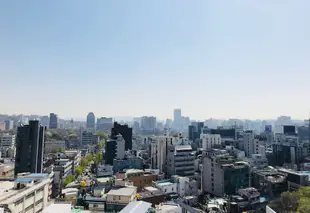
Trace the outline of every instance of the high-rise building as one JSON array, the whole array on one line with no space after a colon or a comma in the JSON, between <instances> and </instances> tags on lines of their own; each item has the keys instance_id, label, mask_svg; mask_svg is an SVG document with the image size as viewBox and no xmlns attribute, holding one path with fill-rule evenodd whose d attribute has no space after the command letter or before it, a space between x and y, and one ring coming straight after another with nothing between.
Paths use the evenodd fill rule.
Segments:
<instances>
[{"instance_id":1,"label":"high-rise building","mask_svg":"<svg viewBox=\"0 0 310 213\"><path fill-rule=\"evenodd\" d=\"M168 150L167 159L167 174L169 177L174 175L183 176L194 176L195 171L194 170L194 164L195 156L193 153L192 147L189 145L181 145L177 146L169 146Z\"/></svg>"},{"instance_id":2,"label":"high-rise building","mask_svg":"<svg viewBox=\"0 0 310 213\"><path fill-rule=\"evenodd\" d=\"M175 129L180 130L182 127L183 120L182 117L181 109L174 109L174 113L173 126Z\"/></svg>"},{"instance_id":3,"label":"high-rise building","mask_svg":"<svg viewBox=\"0 0 310 213\"><path fill-rule=\"evenodd\" d=\"M114 122L114 125L111 131L111 137L114 137L120 134L124 138L125 142L125 150L132 150L132 128L131 128L126 124L123 125L116 122Z\"/></svg>"},{"instance_id":4,"label":"high-rise building","mask_svg":"<svg viewBox=\"0 0 310 213\"><path fill-rule=\"evenodd\" d=\"M13 120L5 120L5 129L6 131L11 130L13 129L14 125L14 124Z\"/></svg>"},{"instance_id":5,"label":"high-rise building","mask_svg":"<svg viewBox=\"0 0 310 213\"><path fill-rule=\"evenodd\" d=\"M216 196L223 197L225 194L230 195L234 195L238 189L249 187L250 182L249 177L249 165L245 162L241 161L237 161L234 157L230 155L224 150L220 150L210 150L206 152L204 158L203 156L202 188L204 192L209 193Z\"/></svg>"},{"instance_id":6,"label":"high-rise building","mask_svg":"<svg viewBox=\"0 0 310 213\"><path fill-rule=\"evenodd\" d=\"M143 116L141 119L141 130L149 132L154 132L156 127L156 117L152 116Z\"/></svg>"},{"instance_id":7,"label":"high-rise building","mask_svg":"<svg viewBox=\"0 0 310 213\"><path fill-rule=\"evenodd\" d=\"M50 121L49 116L42 116L40 119L40 123L42 126L49 127L49 123Z\"/></svg>"},{"instance_id":8,"label":"high-rise building","mask_svg":"<svg viewBox=\"0 0 310 213\"><path fill-rule=\"evenodd\" d=\"M116 159L123 159L125 155L125 141L121 135L119 134L120 135L112 136L111 139L107 140L105 147L105 164L113 165L113 160Z\"/></svg>"},{"instance_id":9,"label":"high-rise building","mask_svg":"<svg viewBox=\"0 0 310 213\"><path fill-rule=\"evenodd\" d=\"M50 117L49 126L50 129L57 129L58 127L58 115L54 113L50 113Z\"/></svg>"},{"instance_id":10,"label":"high-rise building","mask_svg":"<svg viewBox=\"0 0 310 213\"><path fill-rule=\"evenodd\" d=\"M174 136L167 134L163 135L165 136L156 136L154 141L151 142L151 168L155 169L159 169L162 172L166 173L167 171L167 163L168 147L178 145L187 145L188 143L187 139L184 138L182 134L176 135L178 136Z\"/></svg>"},{"instance_id":11,"label":"high-rise building","mask_svg":"<svg viewBox=\"0 0 310 213\"><path fill-rule=\"evenodd\" d=\"M113 118L101 117L102 118L98 118L97 121L96 128L97 130L110 131L113 126Z\"/></svg>"},{"instance_id":12,"label":"high-rise building","mask_svg":"<svg viewBox=\"0 0 310 213\"><path fill-rule=\"evenodd\" d=\"M16 141L16 146L15 169L15 176L19 173L25 172L38 173L42 173L43 163L43 154L44 136L45 128L39 125L39 121L35 121L31 120L33 121L29 121L29 125L22 126L18 127Z\"/></svg>"},{"instance_id":13,"label":"high-rise building","mask_svg":"<svg viewBox=\"0 0 310 213\"><path fill-rule=\"evenodd\" d=\"M88 131L95 132L96 128L95 124L96 126L95 116L93 112L89 112L87 116L86 125L87 132Z\"/></svg>"}]
</instances>

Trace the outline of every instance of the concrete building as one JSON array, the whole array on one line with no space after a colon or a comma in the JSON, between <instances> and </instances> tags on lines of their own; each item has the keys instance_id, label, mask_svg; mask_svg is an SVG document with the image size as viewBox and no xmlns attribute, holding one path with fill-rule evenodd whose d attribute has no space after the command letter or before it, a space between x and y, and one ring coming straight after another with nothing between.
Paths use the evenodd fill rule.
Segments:
<instances>
[{"instance_id":1,"label":"concrete building","mask_svg":"<svg viewBox=\"0 0 310 213\"><path fill-rule=\"evenodd\" d=\"M194 176L195 171L194 170L194 163L195 157L192 151L192 147L189 145L179 145L175 146L171 146L168 148L167 159L167 173L168 177L175 175L186 176Z\"/></svg>"},{"instance_id":2,"label":"concrete building","mask_svg":"<svg viewBox=\"0 0 310 213\"><path fill-rule=\"evenodd\" d=\"M49 116L42 116L40 119L40 124L45 127L49 127L49 123L50 121Z\"/></svg>"},{"instance_id":3,"label":"concrete building","mask_svg":"<svg viewBox=\"0 0 310 213\"><path fill-rule=\"evenodd\" d=\"M105 148L105 164L113 165L113 160L116 159L124 159L125 155L125 141L121 135L120 134L106 141Z\"/></svg>"},{"instance_id":4,"label":"concrete building","mask_svg":"<svg viewBox=\"0 0 310 213\"><path fill-rule=\"evenodd\" d=\"M48 204L50 197L50 193L52 180L48 174L31 174L24 177L15 179L15 182L8 181L4 181L0 182L0 213L2 208L5 212L20 213L18 212L34 213L41 212Z\"/></svg>"},{"instance_id":5,"label":"concrete building","mask_svg":"<svg viewBox=\"0 0 310 213\"><path fill-rule=\"evenodd\" d=\"M126 206L130 203L136 201L136 195L137 191L136 187L125 187L121 188L118 188L112 189L107 193L106 202L106 212L114 212L114 211L118 212L122 210Z\"/></svg>"},{"instance_id":6,"label":"concrete building","mask_svg":"<svg viewBox=\"0 0 310 213\"><path fill-rule=\"evenodd\" d=\"M14 121L12 120L5 120L5 130L8 131L13 129L14 127Z\"/></svg>"},{"instance_id":7,"label":"concrete building","mask_svg":"<svg viewBox=\"0 0 310 213\"><path fill-rule=\"evenodd\" d=\"M9 134L1 134L0 137L0 150L1 154L0 156L3 158L14 158L15 156L15 135Z\"/></svg>"},{"instance_id":8,"label":"concrete building","mask_svg":"<svg viewBox=\"0 0 310 213\"><path fill-rule=\"evenodd\" d=\"M96 129L96 123L95 116L93 112L89 112L87 116L86 123L86 127L87 131L94 133L95 133Z\"/></svg>"},{"instance_id":9,"label":"concrete building","mask_svg":"<svg viewBox=\"0 0 310 213\"><path fill-rule=\"evenodd\" d=\"M182 134L175 135L173 136L168 133L167 133L163 136L156 136L152 142L151 143L151 168L155 169L159 169L162 172L166 173L167 171L167 162L168 148L169 146L180 145L187 145L188 143L187 139L184 138Z\"/></svg>"},{"instance_id":10,"label":"concrete building","mask_svg":"<svg viewBox=\"0 0 310 213\"><path fill-rule=\"evenodd\" d=\"M158 175L157 174L150 171L146 171L135 169L130 169L125 171L125 177L124 179L129 182L133 182L133 186L137 187L137 191L140 192L143 188L148 186L152 186L152 182L157 180Z\"/></svg>"},{"instance_id":11,"label":"concrete building","mask_svg":"<svg viewBox=\"0 0 310 213\"><path fill-rule=\"evenodd\" d=\"M140 124L141 129L143 132L154 133L156 128L156 117L152 116L145 116L141 117L141 126Z\"/></svg>"},{"instance_id":12,"label":"concrete building","mask_svg":"<svg viewBox=\"0 0 310 213\"><path fill-rule=\"evenodd\" d=\"M19 173L27 172L36 173L42 173L43 165L43 152L44 136L45 128L39 125L39 121L29 121L29 125L22 126L18 127L16 141L16 146L15 169L15 176Z\"/></svg>"},{"instance_id":13,"label":"concrete building","mask_svg":"<svg viewBox=\"0 0 310 213\"><path fill-rule=\"evenodd\" d=\"M90 131L83 131L81 134L81 144L85 146L86 145L97 145L99 141L99 137L92 132Z\"/></svg>"},{"instance_id":14,"label":"concrete building","mask_svg":"<svg viewBox=\"0 0 310 213\"><path fill-rule=\"evenodd\" d=\"M54 113L50 113L49 128L52 129L57 129L58 127L58 115Z\"/></svg>"},{"instance_id":15,"label":"concrete building","mask_svg":"<svg viewBox=\"0 0 310 213\"><path fill-rule=\"evenodd\" d=\"M204 192L212 194L221 197L225 194L232 195L236 193L238 189L249 187L250 182L249 175L249 165L245 162L241 161L237 161L234 157L230 156L226 150L211 150L206 152L203 160L202 183L202 188Z\"/></svg>"},{"instance_id":16,"label":"concrete building","mask_svg":"<svg viewBox=\"0 0 310 213\"><path fill-rule=\"evenodd\" d=\"M97 122L96 126L97 130L110 131L112 129L113 125L113 118L101 117L102 118L98 118L97 121Z\"/></svg>"},{"instance_id":17,"label":"concrete building","mask_svg":"<svg viewBox=\"0 0 310 213\"><path fill-rule=\"evenodd\" d=\"M5 122L1 122L0 120L0 131L5 131L6 130L6 126Z\"/></svg>"},{"instance_id":18,"label":"concrete building","mask_svg":"<svg viewBox=\"0 0 310 213\"><path fill-rule=\"evenodd\" d=\"M221 135L217 134L202 134L201 133L200 138L202 142L202 148L205 150L210 149L215 147L213 146L220 145L221 145Z\"/></svg>"},{"instance_id":19,"label":"concrete building","mask_svg":"<svg viewBox=\"0 0 310 213\"><path fill-rule=\"evenodd\" d=\"M244 150L247 157L251 157L254 154L259 154L264 155L265 153L266 142L267 138L260 135L255 135L255 133L251 131L246 131L243 137L244 146Z\"/></svg>"},{"instance_id":20,"label":"concrete building","mask_svg":"<svg viewBox=\"0 0 310 213\"><path fill-rule=\"evenodd\" d=\"M66 147L65 141L46 141L44 144L44 152L45 154L59 152L64 152Z\"/></svg>"},{"instance_id":21,"label":"concrete building","mask_svg":"<svg viewBox=\"0 0 310 213\"><path fill-rule=\"evenodd\" d=\"M260 154L252 154L251 158L248 159L248 161L250 165L251 169L262 169L268 166L268 158L267 160L265 153L264 155Z\"/></svg>"},{"instance_id":22,"label":"concrete building","mask_svg":"<svg viewBox=\"0 0 310 213\"><path fill-rule=\"evenodd\" d=\"M137 157L131 156L130 157L126 157L122 159L113 159L113 169L114 173L121 171L125 169L143 169L143 159L141 157Z\"/></svg>"},{"instance_id":23,"label":"concrete building","mask_svg":"<svg viewBox=\"0 0 310 213\"><path fill-rule=\"evenodd\" d=\"M53 168L54 174L54 181L56 194L60 193L63 187L65 178L69 175L73 174L72 166L72 161L68 159L57 159Z\"/></svg>"}]
</instances>

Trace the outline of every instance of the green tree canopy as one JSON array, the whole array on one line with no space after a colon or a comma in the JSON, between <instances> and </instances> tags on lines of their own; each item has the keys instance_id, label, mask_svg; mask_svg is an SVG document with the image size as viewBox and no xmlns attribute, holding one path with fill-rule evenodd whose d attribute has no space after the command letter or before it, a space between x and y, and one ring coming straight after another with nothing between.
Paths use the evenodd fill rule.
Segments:
<instances>
[{"instance_id":1,"label":"green tree canopy","mask_svg":"<svg viewBox=\"0 0 310 213\"><path fill-rule=\"evenodd\" d=\"M293 192L285 192L281 194L281 197L270 202L269 206L277 212L285 212L289 213L293 212L298 213L303 213L310 212L310 187L302 187L298 190Z\"/></svg>"},{"instance_id":2,"label":"green tree canopy","mask_svg":"<svg viewBox=\"0 0 310 213\"><path fill-rule=\"evenodd\" d=\"M103 148L105 143L105 139L102 139L99 143L97 147L99 150Z\"/></svg>"},{"instance_id":3,"label":"green tree canopy","mask_svg":"<svg viewBox=\"0 0 310 213\"><path fill-rule=\"evenodd\" d=\"M87 167L88 165L88 160L84 157L82 157L80 163L81 166L83 167Z\"/></svg>"},{"instance_id":4,"label":"green tree canopy","mask_svg":"<svg viewBox=\"0 0 310 213\"><path fill-rule=\"evenodd\" d=\"M108 139L108 135L105 131L101 130L97 130L96 133L96 135L100 137L102 139L108 140L106 139Z\"/></svg>"},{"instance_id":5,"label":"green tree canopy","mask_svg":"<svg viewBox=\"0 0 310 213\"><path fill-rule=\"evenodd\" d=\"M91 153L87 155L86 158L88 162L89 162L93 160L93 155Z\"/></svg>"},{"instance_id":6,"label":"green tree canopy","mask_svg":"<svg viewBox=\"0 0 310 213\"><path fill-rule=\"evenodd\" d=\"M70 174L71 175L66 176L64 182L64 184L65 186L70 183L74 181L75 180L74 176Z\"/></svg>"},{"instance_id":7,"label":"green tree canopy","mask_svg":"<svg viewBox=\"0 0 310 213\"><path fill-rule=\"evenodd\" d=\"M101 163L103 159L103 155L102 152L97 152L95 156L95 164L97 165Z\"/></svg>"},{"instance_id":8,"label":"green tree canopy","mask_svg":"<svg viewBox=\"0 0 310 213\"><path fill-rule=\"evenodd\" d=\"M79 165L79 167L78 165L75 169L75 173L77 177L78 176L82 174L84 168L83 167Z\"/></svg>"}]
</instances>

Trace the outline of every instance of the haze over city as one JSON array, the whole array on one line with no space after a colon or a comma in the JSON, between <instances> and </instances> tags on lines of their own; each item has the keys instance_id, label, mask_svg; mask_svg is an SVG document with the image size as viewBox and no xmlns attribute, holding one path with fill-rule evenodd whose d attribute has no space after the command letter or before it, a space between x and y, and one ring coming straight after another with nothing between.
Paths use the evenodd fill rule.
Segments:
<instances>
[{"instance_id":1,"label":"haze over city","mask_svg":"<svg viewBox=\"0 0 310 213\"><path fill-rule=\"evenodd\" d=\"M229 1L181 1L177 0L141 1L80 1L74 0L50 2L36 0L32 1L0 1L0 72L1 76L0 93L0 112L10 114L16 113L45 115L56 111L60 117L84 118L89 111L101 116L132 116L155 115L161 118L171 117L173 108L182 108L184 114L194 119L221 118L233 118L262 119L275 118L281 115L289 115L294 118L303 119L309 116L310 101L307 97L310 90L309 81L310 31L308 27L310 2L306 0L286 1L247 1L243 0Z\"/></svg>"}]
</instances>

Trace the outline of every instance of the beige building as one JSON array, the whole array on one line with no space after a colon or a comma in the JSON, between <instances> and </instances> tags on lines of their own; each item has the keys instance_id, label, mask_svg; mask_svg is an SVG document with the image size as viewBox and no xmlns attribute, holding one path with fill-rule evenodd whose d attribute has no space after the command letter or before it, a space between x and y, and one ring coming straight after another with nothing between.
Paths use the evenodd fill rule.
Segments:
<instances>
[{"instance_id":1,"label":"beige building","mask_svg":"<svg viewBox=\"0 0 310 213\"><path fill-rule=\"evenodd\" d=\"M109 212L114 212L114 211L118 212L124 208L125 206L131 202L136 201L137 188L135 187L121 187L123 188L118 188L112 189L107 193L106 202L106 211Z\"/></svg>"},{"instance_id":2,"label":"beige building","mask_svg":"<svg viewBox=\"0 0 310 213\"><path fill-rule=\"evenodd\" d=\"M51 188L52 178L47 174L30 174L23 177L18 178L14 181L4 181L0 182L0 211L1 213L1 207L4 212L8 211L12 213L18 213L22 212L27 213L34 213L41 212L48 204L49 200L49 196Z\"/></svg>"}]
</instances>

